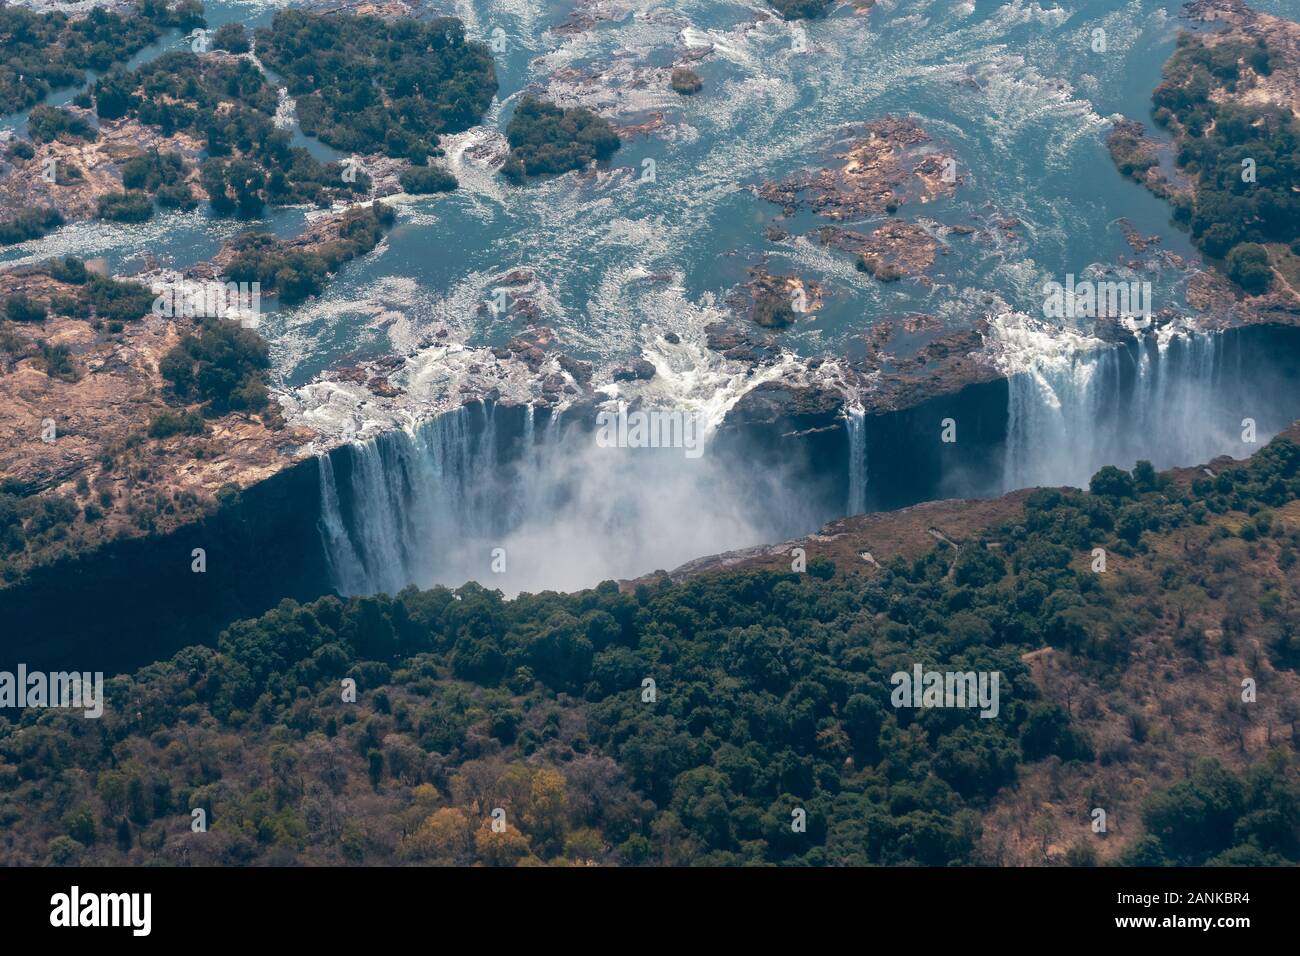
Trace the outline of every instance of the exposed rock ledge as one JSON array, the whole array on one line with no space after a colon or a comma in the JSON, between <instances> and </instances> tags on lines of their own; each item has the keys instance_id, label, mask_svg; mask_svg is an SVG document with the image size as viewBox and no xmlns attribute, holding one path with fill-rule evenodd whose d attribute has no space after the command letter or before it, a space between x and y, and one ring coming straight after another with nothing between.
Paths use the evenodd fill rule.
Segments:
<instances>
[{"instance_id":1,"label":"exposed rock ledge","mask_svg":"<svg viewBox=\"0 0 1300 956\"><path fill-rule=\"evenodd\" d=\"M945 178L945 156L934 146L928 133L912 118L887 116L850 131L850 137L835 147L825 168L801 171L779 182L763 183L757 195L781 206L788 216L803 207L835 221L852 221L894 212L903 202L914 201L925 203L954 192L961 177Z\"/></svg>"}]
</instances>

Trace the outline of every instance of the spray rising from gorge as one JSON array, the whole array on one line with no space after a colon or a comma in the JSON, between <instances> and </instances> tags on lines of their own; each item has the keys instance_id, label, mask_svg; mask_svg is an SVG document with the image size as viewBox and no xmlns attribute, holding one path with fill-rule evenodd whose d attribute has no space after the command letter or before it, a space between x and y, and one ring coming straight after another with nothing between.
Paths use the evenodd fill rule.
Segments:
<instances>
[{"instance_id":1,"label":"spray rising from gorge","mask_svg":"<svg viewBox=\"0 0 1300 956\"><path fill-rule=\"evenodd\" d=\"M631 577L727 547L755 545L804 531L821 517L815 502L802 500L796 478L780 469L757 469L737 456L712 452L692 457L685 448L602 447L590 425L547 412L540 422L532 405L523 410L523 428L499 428L496 404L469 405L419 425L348 446L320 459L323 539L337 587L346 594L395 591L408 584L461 583L472 578L510 592L582 588L608 578Z\"/></svg>"}]
</instances>

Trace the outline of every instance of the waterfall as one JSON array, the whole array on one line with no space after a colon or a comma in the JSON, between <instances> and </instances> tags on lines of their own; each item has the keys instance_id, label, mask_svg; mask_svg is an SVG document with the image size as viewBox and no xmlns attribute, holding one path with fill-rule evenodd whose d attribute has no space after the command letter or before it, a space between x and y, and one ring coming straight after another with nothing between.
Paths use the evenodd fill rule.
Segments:
<instances>
[{"instance_id":1,"label":"waterfall","mask_svg":"<svg viewBox=\"0 0 1300 956\"><path fill-rule=\"evenodd\" d=\"M848 449L848 500L845 514L850 516L861 513L865 507L866 469L865 425L865 412L861 406L846 407L845 421Z\"/></svg>"},{"instance_id":2,"label":"waterfall","mask_svg":"<svg viewBox=\"0 0 1300 956\"><path fill-rule=\"evenodd\" d=\"M428 579L450 554L458 553L467 535L491 527L496 504L492 492L497 462L494 406L479 409L484 419L479 430L470 429L471 405L411 427L347 446L338 453L348 465L349 485L342 495L337 487L335 464L328 455L321 458L322 515L321 524L322 541L338 587L344 594L394 592L411 583Z\"/></svg>"},{"instance_id":3,"label":"waterfall","mask_svg":"<svg viewBox=\"0 0 1300 956\"><path fill-rule=\"evenodd\" d=\"M341 513L332 460L327 453L317 457L320 483L321 505L321 530L325 553L329 563L331 573L341 589L347 594L356 593L365 589L366 581L356 573L361 569L361 562L351 542Z\"/></svg>"},{"instance_id":4,"label":"waterfall","mask_svg":"<svg viewBox=\"0 0 1300 956\"><path fill-rule=\"evenodd\" d=\"M614 448L597 446L594 429L550 411L539 421L535 409L479 403L414 426L342 447L321 460L320 540L327 553L335 587L344 594L393 593L408 585L461 584L470 579L506 591L589 588L602 580L673 568L701 555L778 540L813 529L831 517L808 498L783 461L759 469L739 452L719 451L689 458L682 448ZM504 551L505 568L494 565L493 555Z\"/></svg>"},{"instance_id":5,"label":"waterfall","mask_svg":"<svg viewBox=\"0 0 1300 956\"><path fill-rule=\"evenodd\" d=\"M1104 351L1049 356L1009 379L1008 419L1003 486L1004 490L1041 485L1069 483L1076 467L1097 457L1098 421L1105 408L1106 381L1113 373L1113 355Z\"/></svg>"},{"instance_id":6,"label":"waterfall","mask_svg":"<svg viewBox=\"0 0 1300 956\"><path fill-rule=\"evenodd\" d=\"M1239 339L1229 350L1221 333L1191 333L1160 342L1145 338L1120 347L1040 355L1010 377L1002 490L1033 486L1070 485L1086 487L1091 475L1108 463L1127 469L1143 458L1159 469L1207 461L1221 454L1243 457L1256 449L1241 440L1241 419L1256 418L1261 443L1287 425L1293 412L1278 392L1295 393L1294 382L1283 386L1265 366L1263 351L1253 363L1246 360Z\"/></svg>"}]
</instances>

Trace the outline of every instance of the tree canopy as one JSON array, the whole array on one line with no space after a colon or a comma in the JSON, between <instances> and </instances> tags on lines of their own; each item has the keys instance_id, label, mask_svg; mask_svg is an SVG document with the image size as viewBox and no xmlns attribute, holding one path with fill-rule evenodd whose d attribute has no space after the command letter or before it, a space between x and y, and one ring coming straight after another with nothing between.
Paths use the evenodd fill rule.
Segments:
<instances>
[{"instance_id":1,"label":"tree canopy","mask_svg":"<svg viewBox=\"0 0 1300 956\"><path fill-rule=\"evenodd\" d=\"M1178 137L1177 164L1196 179L1195 199L1190 208L1179 208L1178 215L1189 226L1196 245L1208 256L1226 261L1228 275L1250 293L1266 292L1272 277L1263 243L1290 243L1300 236L1300 196L1292 187L1300 178L1300 128L1291 112L1274 106L1246 103L1230 95L1242 92L1252 78L1271 75L1270 51L1262 38L1255 45L1228 39L1207 44L1205 36L1187 33L1180 36L1178 49L1164 67L1164 79L1152 96L1156 121L1172 128ZM1218 91L1227 92L1227 97L1211 95Z\"/></svg>"},{"instance_id":2,"label":"tree canopy","mask_svg":"<svg viewBox=\"0 0 1300 956\"><path fill-rule=\"evenodd\" d=\"M257 47L260 60L285 78L290 94L296 97L298 121L304 131L341 150L359 153L380 152L422 163L435 147L440 134L461 132L480 121L498 88L492 56L485 44L466 40L462 23L454 18L436 18L425 23L407 19L392 21L366 16L322 16L295 10L277 11L271 27L257 31Z\"/></svg>"},{"instance_id":3,"label":"tree canopy","mask_svg":"<svg viewBox=\"0 0 1300 956\"><path fill-rule=\"evenodd\" d=\"M507 127L506 133L511 151L503 170L506 177L518 183L528 177L560 173L585 167L594 160L606 160L621 146L617 134L607 120L584 108L563 108L526 94L521 100Z\"/></svg>"}]
</instances>

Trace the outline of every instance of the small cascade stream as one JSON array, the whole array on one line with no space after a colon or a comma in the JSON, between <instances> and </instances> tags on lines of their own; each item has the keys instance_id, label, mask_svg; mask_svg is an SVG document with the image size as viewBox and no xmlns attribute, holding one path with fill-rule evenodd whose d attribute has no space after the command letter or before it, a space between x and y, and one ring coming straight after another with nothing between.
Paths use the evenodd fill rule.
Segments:
<instances>
[{"instance_id":1,"label":"small cascade stream","mask_svg":"<svg viewBox=\"0 0 1300 956\"><path fill-rule=\"evenodd\" d=\"M847 408L845 412L845 424L848 442L848 496L845 515L855 515L861 513L865 507L865 492L867 468L866 458L865 415L864 409L859 406Z\"/></svg>"}]
</instances>

